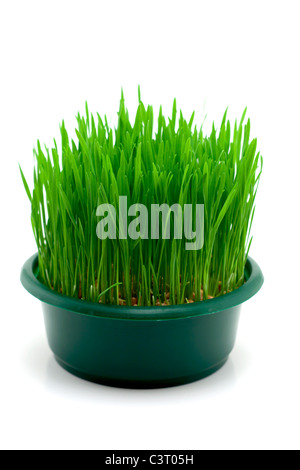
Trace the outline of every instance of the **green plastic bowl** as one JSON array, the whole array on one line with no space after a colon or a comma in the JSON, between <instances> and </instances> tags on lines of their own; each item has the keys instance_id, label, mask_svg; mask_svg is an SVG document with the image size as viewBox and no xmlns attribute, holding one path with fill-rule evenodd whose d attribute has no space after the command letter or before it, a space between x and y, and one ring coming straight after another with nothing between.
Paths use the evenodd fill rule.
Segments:
<instances>
[{"instance_id":1,"label":"green plastic bowl","mask_svg":"<svg viewBox=\"0 0 300 470\"><path fill-rule=\"evenodd\" d=\"M116 386L134 388L151 388L171 386L189 383L206 377L220 369L226 362L234 347L240 314L241 304L257 293L263 284L263 276L259 267L252 258L248 259L245 271L245 284L233 292L214 299L190 304L166 307L130 307L102 305L64 296L50 290L38 280L38 256L34 255L24 265L21 275L21 281L26 290L42 302L48 343L58 363L65 369L77 376L94 382Z\"/></svg>"}]
</instances>

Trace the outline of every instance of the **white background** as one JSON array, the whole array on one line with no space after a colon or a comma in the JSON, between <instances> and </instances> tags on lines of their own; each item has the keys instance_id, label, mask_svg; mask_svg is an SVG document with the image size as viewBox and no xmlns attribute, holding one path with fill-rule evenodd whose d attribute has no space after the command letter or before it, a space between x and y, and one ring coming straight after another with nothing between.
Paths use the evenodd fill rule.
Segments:
<instances>
[{"instance_id":1,"label":"white background","mask_svg":"<svg viewBox=\"0 0 300 470\"><path fill-rule=\"evenodd\" d=\"M77 0L0 1L0 53L1 231L0 422L0 448L5 449L159 449L180 450L299 449L300 390L299 226L299 138L300 120L299 25L300 3L292 0L185 1L103 1ZM225 367L214 376L190 385L154 391L123 390L89 383L72 376L57 366L47 345L40 304L20 286L19 275L23 262L36 251L30 225L30 208L23 189L18 170L19 161L31 183L33 164L32 150L38 138L49 146L59 134L59 123L65 118L68 128L75 128L75 113L83 111L86 99L91 110L115 120L122 85L130 112L137 108L137 84L141 85L143 102L153 104L157 113L160 103L169 114L174 96L187 117L195 108L197 122L219 120L228 105L230 119L239 118L246 105L252 122L252 136L258 138L259 148L264 157L264 170L258 197L251 255L260 265L265 275L265 284L260 293L244 305L236 347Z\"/></svg>"}]
</instances>

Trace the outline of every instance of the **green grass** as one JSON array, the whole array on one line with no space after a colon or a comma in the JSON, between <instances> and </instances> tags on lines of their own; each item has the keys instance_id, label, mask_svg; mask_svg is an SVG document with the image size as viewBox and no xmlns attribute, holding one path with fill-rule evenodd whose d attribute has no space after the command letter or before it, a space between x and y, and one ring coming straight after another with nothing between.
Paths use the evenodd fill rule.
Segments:
<instances>
[{"instance_id":1,"label":"green grass","mask_svg":"<svg viewBox=\"0 0 300 470\"><path fill-rule=\"evenodd\" d=\"M64 122L61 126L61 151L55 141L51 150L38 142L35 150L34 183L31 191L21 170L22 179L32 207L31 223L38 250L40 279L48 287L65 295L95 302L110 304L148 306L162 304L171 305L203 300L230 292L243 284L245 265L251 243L251 227L255 205L255 198L262 167L262 159L257 149L257 139L250 140L250 120L245 122L246 110L240 121L233 126L227 118L226 112L218 130L213 126L210 135L206 136L193 124L194 114L188 121L178 112L175 99L171 118L165 118L161 108L155 125L153 108L142 103L139 91L139 101L135 119L131 123L122 92L116 130L109 127L106 119L90 114L86 104L86 115L77 117L76 141L69 138ZM140 202L150 209L150 204L204 204L205 220L203 249L196 251L185 251L185 240L130 239L100 240L95 233L99 220L95 212L100 204L109 203L116 207L118 225L119 196L127 196L129 205Z\"/></svg>"}]
</instances>

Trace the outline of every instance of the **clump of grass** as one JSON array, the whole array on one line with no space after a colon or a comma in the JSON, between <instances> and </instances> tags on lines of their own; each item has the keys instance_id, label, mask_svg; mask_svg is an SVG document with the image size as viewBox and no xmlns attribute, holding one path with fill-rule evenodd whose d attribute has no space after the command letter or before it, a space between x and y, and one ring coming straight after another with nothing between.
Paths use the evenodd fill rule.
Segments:
<instances>
[{"instance_id":1,"label":"clump of grass","mask_svg":"<svg viewBox=\"0 0 300 470\"><path fill-rule=\"evenodd\" d=\"M86 116L77 115L76 142L69 138L64 122L61 126L61 152L55 141L51 149L42 147L39 141L35 150L34 185L32 193L21 171L23 182L32 207L31 222L38 250L40 280L48 287L67 296L108 304L149 306L156 305L172 305L204 300L230 292L244 283L244 269L251 243L250 234L254 211L254 204L263 161L257 149L257 139L250 140L250 119L244 125L246 110L239 122L232 126L227 118L226 110L218 132L214 124L209 136L203 135L203 129L193 125L194 113L188 121L178 112L175 99L171 118L166 119L160 107L157 126L154 130L154 112L151 106L145 107L140 97L134 122L130 122L122 92L116 130L110 128L106 119L90 114L86 104ZM185 251L185 240L171 239L99 239L95 233L99 219L96 214L97 206L107 203L114 205L118 219L119 196L127 196L129 205L137 203L143 204L150 209L151 204L181 204L204 204L204 247L197 251Z\"/></svg>"}]
</instances>

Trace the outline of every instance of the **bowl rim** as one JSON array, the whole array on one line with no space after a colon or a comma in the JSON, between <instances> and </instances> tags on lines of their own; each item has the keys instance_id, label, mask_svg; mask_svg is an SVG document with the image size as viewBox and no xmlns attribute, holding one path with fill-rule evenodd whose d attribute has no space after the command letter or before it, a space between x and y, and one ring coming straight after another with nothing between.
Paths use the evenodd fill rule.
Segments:
<instances>
[{"instance_id":1,"label":"bowl rim","mask_svg":"<svg viewBox=\"0 0 300 470\"><path fill-rule=\"evenodd\" d=\"M38 271L38 254L36 253L28 259L22 267L20 280L24 288L32 295L44 303L63 309L68 310L80 315L91 316L95 318L104 318L124 320L137 320L142 321L156 320L158 321L180 319L210 315L238 306L253 297L261 288L264 282L264 278L261 270L257 263L250 257L248 257L245 268L245 283L240 287L233 291L222 296L207 300L195 302L190 304L184 304L168 306L142 307L107 305L78 299L66 296L53 291L39 281L37 277Z\"/></svg>"}]
</instances>

